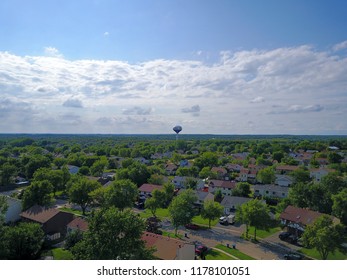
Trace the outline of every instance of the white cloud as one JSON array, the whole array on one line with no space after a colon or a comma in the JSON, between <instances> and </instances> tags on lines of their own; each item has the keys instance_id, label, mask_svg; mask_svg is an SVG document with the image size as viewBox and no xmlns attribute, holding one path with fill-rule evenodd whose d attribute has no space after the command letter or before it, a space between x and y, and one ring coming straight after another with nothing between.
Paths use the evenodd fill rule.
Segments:
<instances>
[{"instance_id":1,"label":"white cloud","mask_svg":"<svg viewBox=\"0 0 347 280\"><path fill-rule=\"evenodd\" d=\"M199 116L200 114L200 106L198 105L193 105L192 107L188 108L182 108L181 111L183 113L192 113L193 116Z\"/></svg>"},{"instance_id":2,"label":"white cloud","mask_svg":"<svg viewBox=\"0 0 347 280\"><path fill-rule=\"evenodd\" d=\"M148 115L152 113L153 111L153 109L151 108L143 108L136 106L131 108L125 109L123 109L123 114L126 115Z\"/></svg>"},{"instance_id":3,"label":"white cloud","mask_svg":"<svg viewBox=\"0 0 347 280\"><path fill-rule=\"evenodd\" d=\"M51 57L62 58L63 56L59 51L59 50L53 47L45 47L44 50L45 55Z\"/></svg>"},{"instance_id":4,"label":"white cloud","mask_svg":"<svg viewBox=\"0 0 347 280\"><path fill-rule=\"evenodd\" d=\"M265 102L265 98L260 96L256 97L249 102L251 103L260 103Z\"/></svg>"},{"instance_id":5,"label":"white cloud","mask_svg":"<svg viewBox=\"0 0 347 280\"><path fill-rule=\"evenodd\" d=\"M319 51L306 45L296 47L232 52L228 51L220 53L220 60L213 64L195 60L165 60L161 59L132 64L123 61L79 60L64 59L54 47L46 50L54 56L20 56L6 52L0 52L0 115L7 120L0 127L0 132L37 132L39 128L48 132L111 132L134 133L138 131L158 133L165 131L171 132L171 124L180 123L185 124L185 133L318 133L322 131L341 134L347 133L347 124L341 120L347 119L347 64L347 58L341 54ZM5 110L9 112L24 111L27 119L31 121L30 125L20 123L14 113L5 114ZM79 108L77 117L65 115L71 108Z\"/></svg>"},{"instance_id":6,"label":"white cloud","mask_svg":"<svg viewBox=\"0 0 347 280\"><path fill-rule=\"evenodd\" d=\"M107 32L105 32L102 34L106 37L110 35L110 33L106 31Z\"/></svg>"},{"instance_id":7,"label":"white cloud","mask_svg":"<svg viewBox=\"0 0 347 280\"><path fill-rule=\"evenodd\" d=\"M81 100L75 99L67 99L63 104L64 107L80 108L83 108L83 105Z\"/></svg>"},{"instance_id":8,"label":"white cloud","mask_svg":"<svg viewBox=\"0 0 347 280\"><path fill-rule=\"evenodd\" d=\"M347 48L347 40L342 42L341 42L333 46L333 50L335 51L339 51Z\"/></svg>"}]
</instances>

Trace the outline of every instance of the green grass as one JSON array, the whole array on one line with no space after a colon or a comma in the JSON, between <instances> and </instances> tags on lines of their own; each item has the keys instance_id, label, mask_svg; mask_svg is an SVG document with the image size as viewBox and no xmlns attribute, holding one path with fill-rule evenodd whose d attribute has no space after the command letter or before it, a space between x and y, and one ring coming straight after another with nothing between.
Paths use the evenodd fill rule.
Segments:
<instances>
[{"instance_id":1,"label":"green grass","mask_svg":"<svg viewBox=\"0 0 347 280\"><path fill-rule=\"evenodd\" d=\"M233 258L219 251L212 249L208 251L206 255L206 260L234 260Z\"/></svg>"},{"instance_id":2,"label":"green grass","mask_svg":"<svg viewBox=\"0 0 347 280\"><path fill-rule=\"evenodd\" d=\"M169 213L168 209L162 208L158 208L156 212L156 216L161 219L164 219L169 217ZM150 210L146 209L144 211L140 213L140 217L145 218L147 218L153 216Z\"/></svg>"},{"instance_id":3,"label":"green grass","mask_svg":"<svg viewBox=\"0 0 347 280\"><path fill-rule=\"evenodd\" d=\"M237 249L235 249L229 248L221 244L217 244L219 245L216 245L216 248L220 249L231 255L232 255L241 260L254 260L254 258L250 256L243 253Z\"/></svg>"},{"instance_id":4,"label":"green grass","mask_svg":"<svg viewBox=\"0 0 347 280\"><path fill-rule=\"evenodd\" d=\"M197 215L199 216L195 216L192 220L192 221L194 224L205 225L207 229L209 224L209 223L208 219L204 219L200 216L202 215ZM216 219L211 221L211 227L215 226L218 222L219 220L218 218Z\"/></svg>"},{"instance_id":5,"label":"green grass","mask_svg":"<svg viewBox=\"0 0 347 280\"><path fill-rule=\"evenodd\" d=\"M321 258L319 252L315 249L301 248L301 249L297 251L308 256L316 259L321 260ZM328 258L328 260L345 260L347 259L347 255L340 252L341 251L336 250L334 254L329 253Z\"/></svg>"},{"instance_id":6,"label":"green grass","mask_svg":"<svg viewBox=\"0 0 347 280\"><path fill-rule=\"evenodd\" d=\"M56 249L52 249L53 256L54 260L72 260L73 258L72 253L70 251L62 249L63 248L54 248Z\"/></svg>"},{"instance_id":7,"label":"green grass","mask_svg":"<svg viewBox=\"0 0 347 280\"><path fill-rule=\"evenodd\" d=\"M268 231L264 230L257 229L256 234L257 238L265 238L274 234L281 231L281 228L279 227L272 227L274 228L270 228ZM251 226L249 228L249 235L250 237L254 237L254 228L255 227Z\"/></svg>"},{"instance_id":8,"label":"green grass","mask_svg":"<svg viewBox=\"0 0 347 280\"><path fill-rule=\"evenodd\" d=\"M183 237L183 235L179 234L175 235L175 233L171 232L163 231L162 235L165 236L167 236L171 238L175 238L182 239Z\"/></svg>"},{"instance_id":9,"label":"green grass","mask_svg":"<svg viewBox=\"0 0 347 280\"><path fill-rule=\"evenodd\" d=\"M83 216L82 211L78 210L70 209L72 208L63 207L62 208L58 208L62 211L72 213L76 215L82 216L82 214Z\"/></svg>"}]
</instances>

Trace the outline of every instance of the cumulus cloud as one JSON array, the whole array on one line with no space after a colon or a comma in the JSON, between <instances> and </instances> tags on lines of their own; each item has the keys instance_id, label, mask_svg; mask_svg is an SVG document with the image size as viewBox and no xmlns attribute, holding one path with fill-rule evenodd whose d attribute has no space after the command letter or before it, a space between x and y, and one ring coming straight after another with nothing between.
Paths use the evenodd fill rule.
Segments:
<instances>
[{"instance_id":1,"label":"cumulus cloud","mask_svg":"<svg viewBox=\"0 0 347 280\"><path fill-rule=\"evenodd\" d=\"M339 51L347 48L347 40L342 42L341 42L333 46L333 50L335 51Z\"/></svg>"},{"instance_id":2,"label":"cumulus cloud","mask_svg":"<svg viewBox=\"0 0 347 280\"><path fill-rule=\"evenodd\" d=\"M105 32L102 34L106 37L110 35L110 33L106 31L107 32Z\"/></svg>"},{"instance_id":3,"label":"cumulus cloud","mask_svg":"<svg viewBox=\"0 0 347 280\"><path fill-rule=\"evenodd\" d=\"M123 114L126 115L148 115L152 113L153 109L151 108L143 108L136 106L131 108L125 109L123 109Z\"/></svg>"},{"instance_id":4,"label":"cumulus cloud","mask_svg":"<svg viewBox=\"0 0 347 280\"><path fill-rule=\"evenodd\" d=\"M251 103L260 103L265 102L265 98L260 96L256 97L249 102Z\"/></svg>"},{"instance_id":5,"label":"cumulus cloud","mask_svg":"<svg viewBox=\"0 0 347 280\"><path fill-rule=\"evenodd\" d=\"M53 47L45 47L44 50L45 55L47 56L59 58L62 58L63 56L59 51L59 50Z\"/></svg>"},{"instance_id":6,"label":"cumulus cloud","mask_svg":"<svg viewBox=\"0 0 347 280\"><path fill-rule=\"evenodd\" d=\"M192 107L188 108L182 108L181 111L183 113L192 113L193 116L199 116L200 110L200 106L198 105L193 105Z\"/></svg>"},{"instance_id":7,"label":"cumulus cloud","mask_svg":"<svg viewBox=\"0 0 347 280\"><path fill-rule=\"evenodd\" d=\"M291 114L302 113L319 112L323 110L324 108L324 107L318 104L314 105L305 105L307 106L299 105L290 105L289 107L277 106L272 106L276 109L268 113L272 114Z\"/></svg>"},{"instance_id":8,"label":"cumulus cloud","mask_svg":"<svg viewBox=\"0 0 347 280\"><path fill-rule=\"evenodd\" d=\"M31 129L34 133L43 121L47 124L47 129L61 129L58 123L65 124L67 119L74 120L76 127L68 126L72 134L77 128L87 133L92 129L96 132L107 132L108 126L99 124L106 123L121 127L123 133L136 133L134 127L140 130L145 123L146 131L160 131L171 122L184 121L191 126L191 133L219 133L306 133L307 127L303 127L301 119L305 113L305 125L317 132L328 131L347 134L347 124L341 120L347 119L347 111L342 109L347 107L347 61L345 52L321 51L307 45L302 46L261 50L223 51L213 64L198 60L171 60L159 59L132 64L124 61L106 60L69 60L61 56L60 52L52 47L46 48L46 56L22 56L0 51L0 115L7 118L7 123L0 126L0 132L9 132L9 127L16 126L18 131ZM74 116L66 117L62 115L62 105L66 107L81 108L79 117ZM32 122L30 127L20 124L14 113L22 110ZM347 43L343 42L333 47L337 50L344 49ZM248 121L255 123L253 130L249 130ZM153 114L153 104L156 104L156 114ZM275 121L286 126L274 126ZM194 100L192 105L186 105L189 100ZM339 107L339 116L334 108ZM51 121L56 126L48 126ZM134 124L127 127L126 122ZM324 118L324 123L317 121ZM154 120L162 120L160 124Z\"/></svg>"},{"instance_id":9,"label":"cumulus cloud","mask_svg":"<svg viewBox=\"0 0 347 280\"><path fill-rule=\"evenodd\" d=\"M64 107L80 108L83 108L83 105L81 100L77 99L67 99L63 104Z\"/></svg>"}]
</instances>

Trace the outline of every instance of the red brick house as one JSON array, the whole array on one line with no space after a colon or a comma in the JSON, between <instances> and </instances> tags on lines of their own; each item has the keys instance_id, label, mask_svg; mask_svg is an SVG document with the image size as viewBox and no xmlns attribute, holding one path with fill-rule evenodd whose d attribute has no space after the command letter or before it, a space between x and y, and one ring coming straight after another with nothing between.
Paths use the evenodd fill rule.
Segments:
<instances>
[{"instance_id":1,"label":"red brick house","mask_svg":"<svg viewBox=\"0 0 347 280\"><path fill-rule=\"evenodd\" d=\"M163 186L162 185L146 184L148 183L141 185L141 187L139 189L140 194L145 195L151 195L152 192L156 189L158 190L162 190L163 188Z\"/></svg>"}]
</instances>

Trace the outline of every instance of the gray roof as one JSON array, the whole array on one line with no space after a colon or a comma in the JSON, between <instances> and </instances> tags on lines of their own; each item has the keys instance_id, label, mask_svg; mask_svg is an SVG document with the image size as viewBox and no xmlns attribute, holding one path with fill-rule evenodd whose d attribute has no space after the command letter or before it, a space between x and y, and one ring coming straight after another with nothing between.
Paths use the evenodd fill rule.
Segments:
<instances>
[{"instance_id":1,"label":"gray roof","mask_svg":"<svg viewBox=\"0 0 347 280\"><path fill-rule=\"evenodd\" d=\"M242 197L236 196L225 196L222 201L221 204L223 207L233 208L237 208L236 207L241 205L251 200L251 198Z\"/></svg>"}]
</instances>

